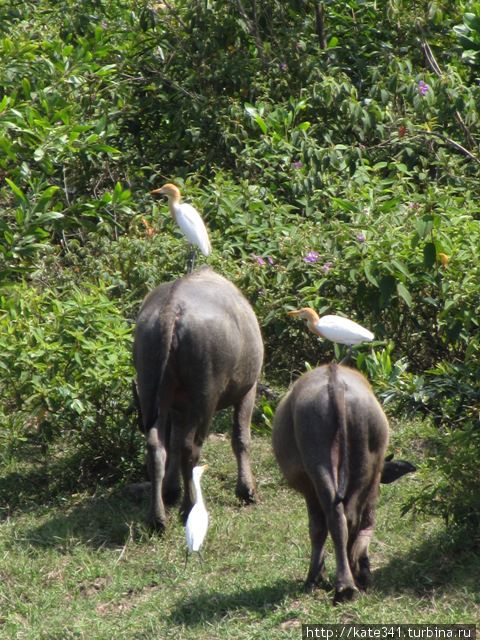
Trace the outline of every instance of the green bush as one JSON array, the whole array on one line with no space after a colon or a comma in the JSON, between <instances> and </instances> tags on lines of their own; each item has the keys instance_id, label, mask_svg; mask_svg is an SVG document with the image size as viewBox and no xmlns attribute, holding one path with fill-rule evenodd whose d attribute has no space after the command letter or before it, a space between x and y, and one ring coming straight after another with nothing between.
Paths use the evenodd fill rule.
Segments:
<instances>
[{"instance_id":1,"label":"green bush","mask_svg":"<svg viewBox=\"0 0 480 640\"><path fill-rule=\"evenodd\" d=\"M302 324L286 317L286 310L304 305L354 318L374 331L379 343L359 349L356 364L368 373L379 393L424 414L434 413L439 438L453 443L461 470L454 480L449 446L438 445L427 467L456 485L451 502L443 490L421 504L458 520L472 511L470 471L476 445L475 420L463 403L478 356L479 298L478 150L479 146L478 3L359 1L318 3L272 0L242 3L131 0L42 1L0 6L0 277L4 357L0 381L4 402L1 408L3 455L32 433L51 449L63 440L70 452L80 452L85 470L103 459L104 472L123 474L137 462L129 415L130 325L147 290L184 273L187 248L163 204L152 204L147 191L163 181L176 181L203 214L211 233L214 252L207 262L238 285L256 308L266 344L265 374L271 384L284 384L308 362L313 365L338 355L330 343L317 341Z\"/></svg>"},{"instance_id":2,"label":"green bush","mask_svg":"<svg viewBox=\"0 0 480 640\"><path fill-rule=\"evenodd\" d=\"M123 476L134 470L138 463L139 443L135 418L131 409L131 328L124 320L115 303L108 298L105 288L90 284L82 289L74 287L63 291L46 288L42 290L21 284L9 290L9 298L3 300L3 310L0 316L2 353L0 387L3 402L2 441L9 446L2 448L2 456L12 455L20 439L36 442L51 456L74 451L76 462L73 468L64 467L66 475L78 477L94 474L100 479Z\"/></svg>"},{"instance_id":3,"label":"green bush","mask_svg":"<svg viewBox=\"0 0 480 640\"><path fill-rule=\"evenodd\" d=\"M411 494L406 508L421 512L442 516L447 525L468 534L468 538L472 544L480 544L480 477L478 473L478 461L480 454L480 425L479 421L480 393L478 382L480 378L480 342L478 336L472 336L464 362L451 363L443 361L433 368L416 375L403 370L388 393L389 399L398 401L396 406L425 417L415 436L423 441L423 459L418 472L422 487L419 493Z\"/></svg>"}]
</instances>

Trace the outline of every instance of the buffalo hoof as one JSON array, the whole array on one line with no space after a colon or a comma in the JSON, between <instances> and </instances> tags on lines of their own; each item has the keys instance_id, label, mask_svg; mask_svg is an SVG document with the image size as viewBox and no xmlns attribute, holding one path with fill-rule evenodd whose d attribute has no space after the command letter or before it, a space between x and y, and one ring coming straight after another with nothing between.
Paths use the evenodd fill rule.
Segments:
<instances>
[{"instance_id":1,"label":"buffalo hoof","mask_svg":"<svg viewBox=\"0 0 480 640\"><path fill-rule=\"evenodd\" d=\"M330 585L325 577L321 576L319 578L313 579L308 579L304 583L304 592L310 593L318 589L326 590L327 591L331 589L331 585Z\"/></svg>"},{"instance_id":2,"label":"buffalo hoof","mask_svg":"<svg viewBox=\"0 0 480 640\"><path fill-rule=\"evenodd\" d=\"M358 574L355 578L356 586L361 590L365 591L371 584L372 580L372 576L370 568L370 563L368 558L362 558L359 563L359 570Z\"/></svg>"},{"instance_id":3,"label":"buffalo hoof","mask_svg":"<svg viewBox=\"0 0 480 640\"><path fill-rule=\"evenodd\" d=\"M236 491L236 495L240 500L246 504L253 504L257 502L257 496L255 490L251 488L245 487L237 487Z\"/></svg>"},{"instance_id":4,"label":"buffalo hoof","mask_svg":"<svg viewBox=\"0 0 480 640\"><path fill-rule=\"evenodd\" d=\"M358 596L359 592L357 588L350 586L337 589L334 596L333 603L335 605L355 600Z\"/></svg>"},{"instance_id":5,"label":"buffalo hoof","mask_svg":"<svg viewBox=\"0 0 480 640\"><path fill-rule=\"evenodd\" d=\"M150 517L148 524L149 524L150 529L159 535L161 535L164 533L166 526L165 521L159 519L154 517Z\"/></svg>"},{"instance_id":6,"label":"buffalo hoof","mask_svg":"<svg viewBox=\"0 0 480 640\"><path fill-rule=\"evenodd\" d=\"M311 593L313 592L320 587L319 583L317 581L313 580L314 581L310 580L304 582L304 591L307 593Z\"/></svg>"}]
</instances>

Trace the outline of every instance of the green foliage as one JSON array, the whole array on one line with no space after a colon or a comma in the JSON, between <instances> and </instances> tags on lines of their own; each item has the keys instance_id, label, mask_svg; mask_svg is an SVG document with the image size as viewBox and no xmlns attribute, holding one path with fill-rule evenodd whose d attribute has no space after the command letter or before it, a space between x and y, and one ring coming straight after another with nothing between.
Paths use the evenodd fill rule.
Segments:
<instances>
[{"instance_id":1,"label":"green foliage","mask_svg":"<svg viewBox=\"0 0 480 640\"><path fill-rule=\"evenodd\" d=\"M100 478L122 475L131 471L137 463L138 443L136 436L136 423L131 414L131 328L123 319L116 305L108 299L104 288L91 285L83 289L71 288L63 293L49 288L39 291L32 287L20 285L10 291L9 299L3 301L3 311L0 318L1 326L2 373L0 385L5 413L1 431L3 443L2 457L12 455L20 439L32 439L41 443L46 451L65 451L76 449L75 461L66 460L64 475L79 479L83 475L99 473Z\"/></svg>"},{"instance_id":2,"label":"green foliage","mask_svg":"<svg viewBox=\"0 0 480 640\"><path fill-rule=\"evenodd\" d=\"M207 262L240 286L257 310L266 344L266 377L283 385L307 362L314 364L338 355L331 344L316 341L301 324L286 317L286 310L305 305L354 318L375 331L377 343L357 350L357 361L383 397L427 414L435 410L439 438L446 438L453 419L456 433L469 433L476 423L463 405L478 356L479 264L478 168L479 164L478 3L335 0L324 4L323 19L312 2L267 0L263 2L87 0L3 2L0 8L0 285L3 297L4 359L0 384L4 394L2 441L7 452L34 427L49 447L66 434L89 448L90 459L119 460L118 473L128 470L127 455L119 452L130 442L130 418L125 415L130 381L129 328L143 296L159 282L183 275L186 246L162 205L148 200L148 191L163 180L175 181L202 213L211 233L214 252ZM435 511L463 522L462 485L471 496L467 463L450 500L430 501ZM477 439L455 438L455 460L473 460ZM428 466L450 479L448 447L440 446ZM268 429L271 408L266 402L261 422Z\"/></svg>"},{"instance_id":3,"label":"green foliage","mask_svg":"<svg viewBox=\"0 0 480 640\"><path fill-rule=\"evenodd\" d=\"M473 545L479 542L480 518L480 481L478 471L478 457L480 453L480 432L479 425L480 389L478 383L480 372L479 362L480 346L478 339L472 338L468 356L464 363L451 363L444 361L433 369L425 371L420 375L404 374L398 382L392 395L405 407L416 410L428 418L417 435L424 439L426 456L419 472L423 481L423 487L419 495L411 495L407 506L411 509L441 515L448 524L467 532Z\"/></svg>"},{"instance_id":4,"label":"green foliage","mask_svg":"<svg viewBox=\"0 0 480 640\"><path fill-rule=\"evenodd\" d=\"M461 58L474 65L478 65L479 61L480 47L480 3L473 3L470 11L464 14L462 24L454 26L454 31L458 37L460 43L464 50Z\"/></svg>"}]
</instances>

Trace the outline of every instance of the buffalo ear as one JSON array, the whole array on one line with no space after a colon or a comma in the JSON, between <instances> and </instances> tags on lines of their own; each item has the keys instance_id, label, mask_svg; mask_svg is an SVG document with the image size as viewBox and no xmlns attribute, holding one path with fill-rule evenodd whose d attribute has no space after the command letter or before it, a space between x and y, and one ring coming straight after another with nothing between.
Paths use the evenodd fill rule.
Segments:
<instances>
[{"instance_id":1,"label":"buffalo ear","mask_svg":"<svg viewBox=\"0 0 480 640\"><path fill-rule=\"evenodd\" d=\"M385 459L380 482L383 484L388 484L393 482L406 474L416 471L416 467L407 461L401 460L392 461L393 454Z\"/></svg>"},{"instance_id":2,"label":"buffalo ear","mask_svg":"<svg viewBox=\"0 0 480 640\"><path fill-rule=\"evenodd\" d=\"M387 462L392 460L394 456L394 454L392 453L387 456L386 456L384 461Z\"/></svg>"}]
</instances>

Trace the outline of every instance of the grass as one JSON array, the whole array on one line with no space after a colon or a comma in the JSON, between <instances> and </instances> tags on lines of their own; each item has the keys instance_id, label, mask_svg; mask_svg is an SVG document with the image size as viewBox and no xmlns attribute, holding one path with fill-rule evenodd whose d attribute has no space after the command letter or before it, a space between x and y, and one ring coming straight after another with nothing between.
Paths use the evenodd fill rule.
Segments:
<instances>
[{"instance_id":1,"label":"grass","mask_svg":"<svg viewBox=\"0 0 480 640\"><path fill-rule=\"evenodd\" d=\"M227 436L213 433L204 448L202 459L211 465L202 482L211 520L202 563L193 556L185 567L184 533L176 511L172 511L169 529L161 539L143 526L148 498L135 501L122 487L89 493L60 493L54 501L47 501L48 488L36 483L35 461L4 469L0 481L0 493L5 514L0 526L0 637L23 640L84 638L93 639L239 639L301 638L302 623L475 623L479 618L480 558L472 552L459 551L438 520L401 516L401 507L406 485L416 481L412 475L383 488L377 515L377 529L371 548L375 586L354 603L332 607L332 592L304 593L303 586L310 554L305 510L302 498L289 490L282 481L271 452L269 437L255 436L253 444L254 469L261 499L258 505L242 508L234 497L235 465ZM334 562L329 546L328 569L333 579Z\"/></svg>"}]
</instances>

